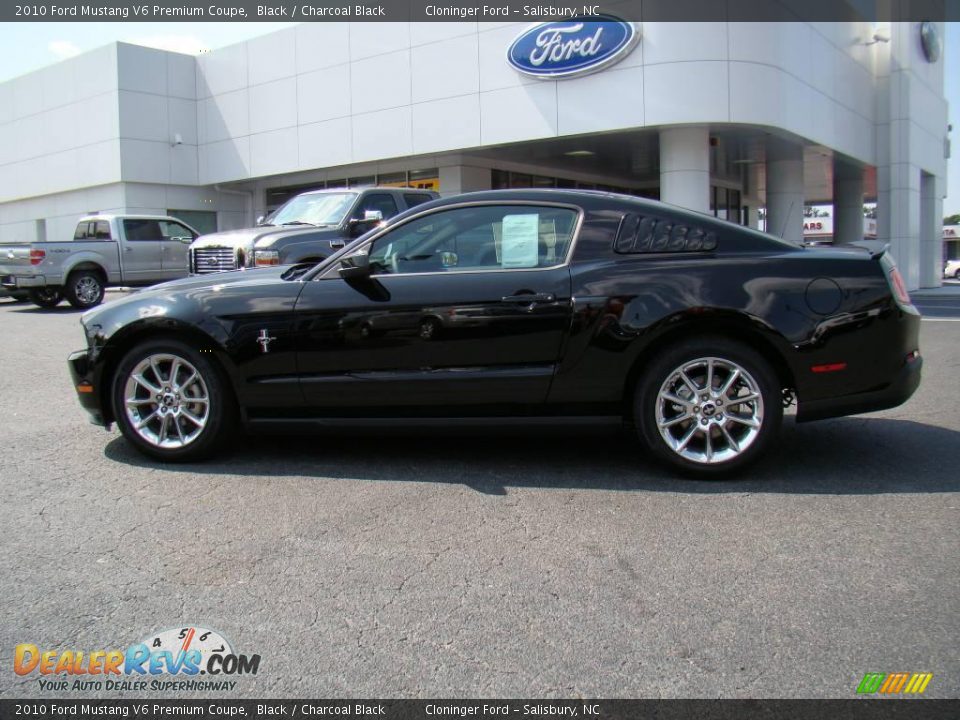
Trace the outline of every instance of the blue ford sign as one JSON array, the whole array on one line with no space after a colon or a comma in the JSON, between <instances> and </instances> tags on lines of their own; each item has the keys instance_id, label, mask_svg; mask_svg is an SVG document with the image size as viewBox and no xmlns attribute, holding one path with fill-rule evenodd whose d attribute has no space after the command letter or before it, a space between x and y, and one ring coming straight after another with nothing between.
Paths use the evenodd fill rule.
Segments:
<instances>
[{"instance_id":1,"label":"blue ford sign","mask_svg":"<svg viewBox=\"0 0 960 720\"><path fill-rule=\"evenodd\" d=\"M569 77L597 71L619 61L633 49L639 40L639 33L633 23L627 22L610 15L596 15L589 18L574 18L569 21L540 23L527 29L516 38L508 49L507 56L509 64L522 73L544 79Z\"/></svg>"}]
</instances>

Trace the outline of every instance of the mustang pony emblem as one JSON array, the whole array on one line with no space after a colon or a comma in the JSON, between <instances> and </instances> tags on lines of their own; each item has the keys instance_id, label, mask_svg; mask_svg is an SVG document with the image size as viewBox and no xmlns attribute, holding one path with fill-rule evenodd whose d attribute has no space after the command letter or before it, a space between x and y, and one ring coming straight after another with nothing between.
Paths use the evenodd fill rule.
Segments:
<instances>
[{"instance_id":1,"label":"mustang pony emblem","mask_svg":"<svg viewBox=\"0 0 960 720\"><path fill-rule=\"evenodd\" d=\"M267 329L261 329L258 337L255 341L260 344L263 353L269 353L269 343L278 338L269 335Z\"/></svg>"}]
</instances>

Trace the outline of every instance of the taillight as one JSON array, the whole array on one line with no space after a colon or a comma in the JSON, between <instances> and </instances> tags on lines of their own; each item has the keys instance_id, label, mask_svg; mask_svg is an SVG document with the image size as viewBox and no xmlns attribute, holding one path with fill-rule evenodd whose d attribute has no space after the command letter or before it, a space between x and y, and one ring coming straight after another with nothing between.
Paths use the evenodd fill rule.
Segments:
<instances>
[{"instance_id":1,"label":"taillight","mask_svg":"<svg viewBox=\"0 0 960 720\"><path fill-rule=\"evenodd\" d=\"M31 249L29 253L30 263L32 265L38 265L44 261L46 254L44 250L40 249Z\"/></svg>"},{"instance_id":2,"label":"taillight","mask_svg":"<svg viewBox=\"0 0 960 720\"><path fill-rule=\"evenodd\" d=\"M894 266L890 269L889 276L889 280L895 296L898 302L902 305L911 305L911 301L907 289L906 285L898 268Z\"/></svg>"}]
</instances>

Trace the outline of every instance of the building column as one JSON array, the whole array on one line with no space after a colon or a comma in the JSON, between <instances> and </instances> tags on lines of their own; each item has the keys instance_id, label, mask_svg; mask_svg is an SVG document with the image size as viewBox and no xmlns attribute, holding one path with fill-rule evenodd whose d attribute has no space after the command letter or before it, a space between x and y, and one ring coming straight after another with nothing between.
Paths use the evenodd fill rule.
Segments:
<instances>
[{"instance_id":1,"label":"building column","mask_svg":"<svg viewBox=\"0 0 960 720\"><path fill-rule=\"evenodd\" d=\"M491 169L469 166L455 165L453 166L443 166L438 169L438 175L441 196L445 197L473 191L487 190L491 188L492 178Z\"/></svg>"},{"instance_id":2,"label":"building column","mask_svg":"<svg viewBox=\"0 0 960 720\"><path fill-rule=\"evenodd\" d=\"M706 126L665 128L659 132L660 157L660 199L665 202L703 213L710 214L710 171L709 132Z\"/></svg>"},{"instance_id":3,"label":"building column","mask_svg":"<svg viewBox=\"0 0 960 720\"><path fill-rule=\"evenodd\" d=\"M804 184L803 165L803 147L799 144L773 137L769 137L767 143L766 178L766 232L782 237L786 240L799 244L803 241Z\"/></svg>"},{"instance_id":4,"label":"building column","mask_svg":"<svg viewBox=\"0 0 960 720\"><path fill-rule=\"evenodd\" d=\"M938 192L936 176L922 171L920 181L920 215L919 284L921 288L939 287L942 283L943 251L943 212L942 193Z\"/></svg>"},{"instance_id":5,"label":"building column","mask_svg":"<svg viewBox=\"0 0 960 720\"><path fill-rule=\"evenodd\" d=\"M833 244L845 244L863 240L863 217L864 180L862 168L839 155L835 155L833 161Z\"/></svg>"}]
</instances>

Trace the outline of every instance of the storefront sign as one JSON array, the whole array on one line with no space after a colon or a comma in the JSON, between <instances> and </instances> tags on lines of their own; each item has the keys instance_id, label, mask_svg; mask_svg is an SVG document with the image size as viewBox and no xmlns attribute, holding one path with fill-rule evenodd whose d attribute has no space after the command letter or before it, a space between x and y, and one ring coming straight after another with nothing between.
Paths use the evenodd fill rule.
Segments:
<instances>
[{"instance_id":1,"label":"storefront sign","mask_svg":"<svg viewBox=\"0 0 960 720\"><path fill-rule=\"evenodd\" d=\"M611 15L595 15L589 19L577 18L569 21L540 23L527 29L514 40L507 52L507 59L511 66L523 74L545 79L565 78L595 72L616 63L630 53L640 39L639 32L633 23L623 21Z\"/></svg>"}]
</instances>

